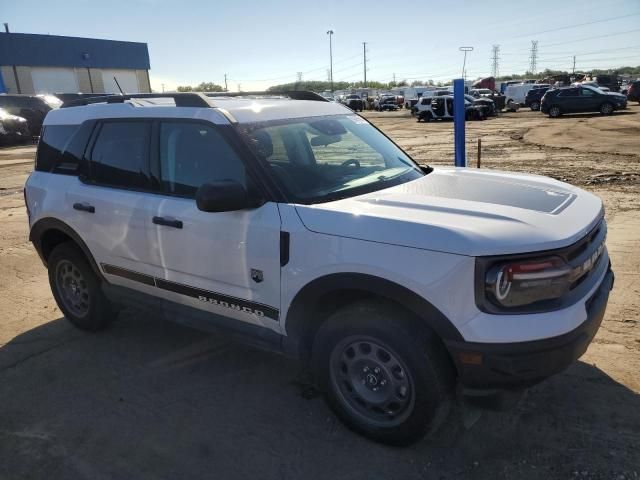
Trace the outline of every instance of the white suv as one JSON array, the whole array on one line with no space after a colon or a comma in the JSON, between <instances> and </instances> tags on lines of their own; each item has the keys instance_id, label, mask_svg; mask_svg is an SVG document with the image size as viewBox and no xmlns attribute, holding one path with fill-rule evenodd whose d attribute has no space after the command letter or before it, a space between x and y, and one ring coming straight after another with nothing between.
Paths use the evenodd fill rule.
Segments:
<instances>
[{"instance_id":1,"label":"white suv","mask_svg":"<svg viewBox=\"0 0 640 480\"><path fill-rule=\"evenodd\" d=\"M47 114L34 168L24 191L30 222L30 238L48 269L52 293L65 316L81 329L98 330L115 318L121 305L134 305L209 331L221 326L261 345L301 359L310 366L330 405L348 426L376 440L400 445L415 441L439 424L455 390L470 394L520 390L566 368L585 351L601 322L614 279L605 245L606 230L602 202L590 193L546 177L466 169L421 167L376 128L344 106L302 91L282 97L227 98L194 94L120 96L78 101Z\"/></svg>"}]
</instances>

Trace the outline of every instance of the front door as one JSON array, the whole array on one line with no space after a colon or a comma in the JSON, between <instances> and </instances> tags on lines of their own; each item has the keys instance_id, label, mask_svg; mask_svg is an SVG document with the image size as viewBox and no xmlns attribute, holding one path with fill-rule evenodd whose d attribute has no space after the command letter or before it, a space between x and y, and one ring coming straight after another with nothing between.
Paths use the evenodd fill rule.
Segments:
<instances>
[{"instance_id":1,"label":"front door","mask_svg":"<svg viewBox=\"0 0 640 480\"><path fill-rule=\"evenodd\" d=\"M205 182L233 180L249 188L248 172L240 156L229 142L222 129L231 127L220 127L204 122L168 120L157 122L154 128L154 142L157 146L155 174L158 178L160 191L151 202L148 213L148 240L157 287L167 299L238 320L266 327L279 332L280 280L280 219L277 203L268 202L257 208L227 212L203 212L197 208L195 197L197 189Z\"/></svg>"}]
</instances>

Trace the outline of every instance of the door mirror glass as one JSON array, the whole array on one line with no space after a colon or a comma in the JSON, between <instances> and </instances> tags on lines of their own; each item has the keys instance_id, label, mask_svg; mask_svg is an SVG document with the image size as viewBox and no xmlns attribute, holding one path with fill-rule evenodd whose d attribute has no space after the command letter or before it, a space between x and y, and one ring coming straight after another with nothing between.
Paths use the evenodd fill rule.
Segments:
<instances>
[{"instance_id":1,"label":"door mirror glass","mask_svg":"<svg viewBox=\"0 0 640 480\"><path fill-rule=\"evenodd\" d=\"M249 202L247 192L244 186L237 182L230 180L221 180L223 181L210 182L206 183L199 187L196 193L196 203L199 210L206 212L225 212L241 210L249 207Z\"/></svg>"}]
</instances>

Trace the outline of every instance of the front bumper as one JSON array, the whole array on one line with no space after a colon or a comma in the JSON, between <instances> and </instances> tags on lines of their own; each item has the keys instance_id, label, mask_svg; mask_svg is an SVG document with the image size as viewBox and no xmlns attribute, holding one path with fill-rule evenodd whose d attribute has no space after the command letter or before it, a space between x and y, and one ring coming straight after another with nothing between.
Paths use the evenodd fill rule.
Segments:
<instances>
[{"instance_id":1,"label":"front bumper","mask_svg":"<svg viewBox=\"0 0 640 480\"><path fill-rule=\"evenodd\" d=\"M600 326L605 312L609 294L614 282L614 275L610 267L597 290L586 303L587 319L574 330L562 335L541 340L515 343L482 343L449 341L446 345L456 365L460 384L464 387L474 389L493 389L500 388L511 389L526 388L564 370L584 354Z\"/></svg>"}]
</instances>

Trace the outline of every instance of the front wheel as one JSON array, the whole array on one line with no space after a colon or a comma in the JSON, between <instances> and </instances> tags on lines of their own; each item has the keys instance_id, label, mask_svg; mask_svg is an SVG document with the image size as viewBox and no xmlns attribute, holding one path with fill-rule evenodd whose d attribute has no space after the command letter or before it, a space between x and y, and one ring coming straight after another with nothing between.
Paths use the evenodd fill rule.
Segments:
<instances>
[{"instance_id":1,"label":"front wheel","mask_svg":"<svg viewBox=\"0 0 640 480\"><path fill-rule=\"evenodd\" d=\"M550 106L548 113L549 117L554 118L558 118L561 114L560 108L556 106L552 106L551 108Z\"/></svg>"},{"instance_id":2,"label":"front wheel","mask_svg":"<svg viewBox=\"0 0 640 480\"><path fill-rule=\"evenodd\" d=\"M320 329L314 342L313 361L320 388L324 391L328 404L348 427L376 441L396 445L408 445L437 429L448 413L454 376L452 367L442 346L428 330L414 326L415 322L399 308L378 301L363 301L349 305L331 315Z\"/></svg>"},{"instance_id":3,"label":"front wheel","mask_svg":"<svg viewBox=\"0 0 640 480\"><path fill-rule=\"evenodd\" d=\"M614 109L613 105L610 103L606 102L601 105L600 109L600 113L603 115L610 115L613 113Z\"/></svg>"},{"instance_id":4,"label":"front wheel","mask_svg":"<svg viewBox=\"0 0 640 480\"><path fill-rule=\"evenodd\" d=\"M102 292L100 280L94 272L81 250L74 243L66 242L55 247L48 259L48 276L53 295L60 309L67 319L79 328L91 331L96 331L103 328L117 316L117 311Z\"/></svg>"},{"instance_id":5,"label":"front wheel","mask_svg":"<svg viewBox=\"0 0 640 480\"><path fill-rule=\"evenodd\" d=\"M530 108L532 111L536 111L540 110L540 103L538 102L532 102L530 106Z\"/></svg>"}]
</instances>

